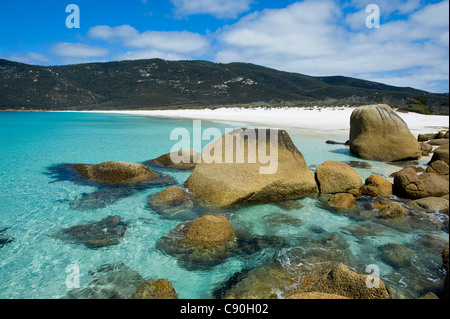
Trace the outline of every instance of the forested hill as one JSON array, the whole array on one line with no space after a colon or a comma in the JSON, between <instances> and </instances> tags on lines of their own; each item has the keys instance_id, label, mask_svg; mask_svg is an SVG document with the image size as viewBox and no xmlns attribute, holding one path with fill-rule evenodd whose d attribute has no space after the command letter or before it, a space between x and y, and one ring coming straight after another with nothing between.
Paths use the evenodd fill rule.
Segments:
<instances>
[{"instance_id":1,"label":"forested hill","mask_svg":"<svg viewBox=\"0 0 450 319\"><path fill-rule=\"evenodd\" d=\"M340 76L326 77L314 77L300 74L284 72L256 65L240 63L220 64L203 61L168 61L157 59L58 66L38 66L0 60L0 109L25 110L31 109L52 110L127 109L145 109L175 107L195 107L236 104L249 104L257 102L292 101L306 102L321 101L328 101L396 104L403 108L421 112L448 113L448 94L435 94L411 88L396 87L358 79Z\"/></svg>"}]
</instances>

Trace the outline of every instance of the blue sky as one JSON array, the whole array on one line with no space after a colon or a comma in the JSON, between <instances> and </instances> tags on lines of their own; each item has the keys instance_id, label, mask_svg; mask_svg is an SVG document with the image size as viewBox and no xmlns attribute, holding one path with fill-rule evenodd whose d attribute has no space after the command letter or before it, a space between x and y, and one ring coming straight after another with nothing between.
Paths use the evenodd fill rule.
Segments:
<instances>
[{"instance_id":1,"label":"blue sky","mask_svg":"<svg viewBox=\"0 0 450 319\"><path fill-rule=\"evenodd\" d=\"M60 0L20 1L2 0L0 7L0 58L38 65L54 65L154 58L161 58L170 60L199 59L222 63L237 62L249 62L281 70L319 76L336 75L351 76L398 86L408 86L433 92L449 92L449 0L426 1L422 0L227 0L129 0L125 1L87 0ZM66 28L66 6L70 4L77 4L80 10L80 28ZM366 7L374 3L380 10L380 28L368 28L365 21L371 13L366 11Z\"/></svg>"}]
</instances>

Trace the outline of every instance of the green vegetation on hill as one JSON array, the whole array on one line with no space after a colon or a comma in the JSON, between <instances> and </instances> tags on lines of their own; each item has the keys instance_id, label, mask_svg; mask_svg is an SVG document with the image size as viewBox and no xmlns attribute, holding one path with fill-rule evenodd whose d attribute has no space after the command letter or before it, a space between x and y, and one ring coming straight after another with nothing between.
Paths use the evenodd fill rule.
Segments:
<instances>
[{"instance_id":1,"label":"green vegetation on hill","mask_svg":"<svg viewBox=\"0 0 450 319\"><path fill-rule=\"evenodd\" d=\"M279 105L309 106L313 103L324 105L357 105L371 103L387 103L402 109L425 113L440 113L448 114L448 94L435 94L410 88L401 88L363 80L339 76L327 77L314 77L293 73L283 72L251 64L242 63L220 64L204 61L168 61L157 59L45 67L0 60L0 109L27 110L63 110L118 109L195 108L220 105Z\"/></svg>"}]
</instances>

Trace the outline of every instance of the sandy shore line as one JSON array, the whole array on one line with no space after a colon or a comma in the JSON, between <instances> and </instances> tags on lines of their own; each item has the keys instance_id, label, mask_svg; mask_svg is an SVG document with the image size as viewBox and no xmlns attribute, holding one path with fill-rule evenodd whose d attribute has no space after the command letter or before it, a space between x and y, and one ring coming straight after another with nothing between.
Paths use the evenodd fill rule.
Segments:
<instances>
[{"instance_id":1,"label":"sandy shore line","mask_svg":"<svg viewBox=\"0 0 450 319\"><path fill-rule=\"evenodd\" d=\"M348 136L350 125L350 116L355 108L348 108L338 107L336 108L282 108L272 109L256 108L252 109L236 108L203 109L170 110L130 111L89 111L97 113L108 113L160 117L191 119L225 122L240 125L262 126L267 127L305 130L309 132L325 133L341 137ZM425 115L414 113L408 113L396 112L407 124L414 135L425 133L432 133L449 128L449 116Z\"/></svg>"}]
</instances>

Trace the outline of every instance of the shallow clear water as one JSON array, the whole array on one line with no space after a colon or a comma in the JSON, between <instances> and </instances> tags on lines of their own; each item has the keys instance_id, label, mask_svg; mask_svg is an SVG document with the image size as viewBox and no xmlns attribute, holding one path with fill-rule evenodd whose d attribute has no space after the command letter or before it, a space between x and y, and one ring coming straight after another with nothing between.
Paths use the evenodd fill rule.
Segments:
<instances>
[{"instance_id":1,"label":"shallow clear water","mask_svg":"<svg viewBox=\"0 0 450 319\"><path fill-rule=\"evenodd\" d=\"M292 249L319 240L326 234L337 233L344 239L355 261L351 266L361 272L370 264L378 264L381 270L381 278L391 285L405 288L404 296L411 298L420 295L419 289L409 290L419 273L433 287L442 283L445 274L440 269L440 253L429 251L419 244L417 238L422 234L432 234L448 241L448 232L418 228L400 229L383 225L373 225L368 221L325 209L313 198L298 200L305 207L288 212L273 204L249 206L224 213L236 229L241 229L251 235L277 239L282 245L275 242L264 251L244 257L235 256L210 269L188 270L181 267L176 258L165 254L156 249L156 242L182 221L164 219L146 207L146 196L161 191L166 187L150 188L124 198L104 208L84 211L71 209L70 202L87 193L94 192L95 187L78 185L69 181L55 181L48 173L48 167L66 163L81 163L94 164L109 161L143 162L169 152L175 142L169 139L173 128L182 127L192 130L192 121L109 114L79 113L9 113L0 113L0 231L0 235L12 237L13 241L0 248L0 298L62 298L69 290L66 286L66 266L77 263L81 273L80 286L88 286L90 279L89 271L106 263L123 262L146 278L165 278L172 282L180 298L212 298L214 290L235 273L258 265L274 258L284 263L294 262L289 253ZM89 249L82 245L67 244L51 236L63 228L103 219L110 215L118 215L129 224L125 234L117 245L99 249ZM304 155L308 165L318 165L327 160L347 161L356 160L345 146L324 144L331 136L319 136L297 130L288 130L295 144ZM417 252L414 271L403 271L385 264L379 257L379 247L388 243L404 244ZM363 179L374 173L387 176L399 168L384 163L370 162L374 166L370 169L357 169ZM362 228L368 225L379 233L360 237L356 236L345 227ZM175 178L179 186L188 178L189 172L163 171ZM204 128L213 126L222 130L230 124L202 122Z\"/></svg>"}]
</instances>

